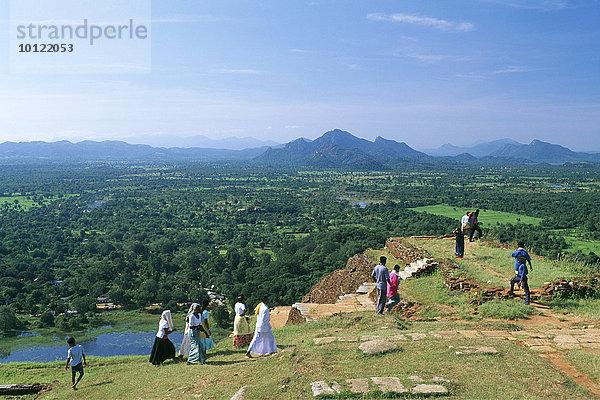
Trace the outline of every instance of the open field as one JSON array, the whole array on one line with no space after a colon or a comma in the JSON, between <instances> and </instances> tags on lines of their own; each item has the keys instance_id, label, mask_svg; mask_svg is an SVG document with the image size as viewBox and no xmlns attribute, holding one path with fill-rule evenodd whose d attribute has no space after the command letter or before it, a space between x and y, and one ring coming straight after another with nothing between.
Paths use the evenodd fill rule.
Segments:
<instances>
[{"instance_id":1,"label":"open field","mask_svg":"<svg viewBox=\"0 0 600 400\"><path fill-rule=\"evenodd\" d=\"M483 228L508 223L513 224L522 223L526 224L539 225L542 219L519 214L505 212L492 210L480 209L479 217L478 219ZM413 210L419 212L425 212L437 215L448 217L459 221L466 211L473 211L476 209L468 209L461 207L456 207L440 204L439 205L435 205L411 208Z\"/></svg>"},{"instance_id":2,"label":"open field","mask_svg":"<svg viewBox=\"0 0 600 400\"><path fill-rule=\"evenodd\" d=\"M593 251L596 254L600 254L600 240L591 239L591 233L583 229L573 228L575 229L558 229L552 230L552 233L565 238L565 239L570 246L566 249L571 252L579 250L586 254Z\"/></svg>"}]
</instances>

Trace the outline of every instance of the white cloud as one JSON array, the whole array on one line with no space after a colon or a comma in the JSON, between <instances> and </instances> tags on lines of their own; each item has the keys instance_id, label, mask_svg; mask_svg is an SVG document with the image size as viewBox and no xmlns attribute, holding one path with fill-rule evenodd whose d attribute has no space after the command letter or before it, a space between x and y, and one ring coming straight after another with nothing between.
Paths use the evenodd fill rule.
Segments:
<instances>
[{"instance_id":1,"label":"white cloud","mask_svg":"<svg viewBox=\"0 0 600 400\"><path fill-rule=\"evenodd\" d=\"M297 125L296 125L287 125L286 124L285 129L297 129L301 127Z\"/></svg>"},{"instance_id":2,"label":"white cloud","mask_svg":"<svg viewBox=\"0 0 600 400\"><path fill-rule=\"evenodd\" d=\"M474 30L475 28L474 24L467 22L456 22L430 17L423 17L415 15L400 13L387 14L381 13L373 13L367 15L367 19L377 21L398 22L431 27L441 30L468 32Z\"/></svg>"},{"instance_id":3,"label":"white cloud","mask_svg":"<svg viewBox=\"0 0 600 400\"><path fill-rule=\"evenodd\" d=\"M507 66L507 67L497 70L493 71L494 74L515 73L530 72L535 71L537 70L532 68L521 66Z\"/></svg>"},{"instance_id":4,"label":"white cloud","mask_svg":"<svg viewBox=\"0 0 600 400\"><path fill-rule=\"evenodd\" d=\"M314 54L319 52L312 50L301 49L294 48L287 50L292 53L305 54Z\"/></svg>"},{"instance_id":5,"label":"white cloud","mask_svg":"<svg viewBox=\"0 0 600 400\"><path fill-rule=\"evenodd\" d=\"M482 0L488 3L492 3L520 9L540 10L547 11L554 11L561 10L574 7L570 0Z\"/></svg>"},{"instance_id":6,"label":"white cloud","mask_svg":"<svg viewBox=\"0 0 600 400\"><path fill-rule=\"evenodd\" d=\"M444 61L453 62L461 62L470 61L474 59L474 57L466 56L447 55L433 54L422 54L410 53L406 53L399 56L408 58L412 58L424 63L432 63Z\"/></svg>"}]
</instances>

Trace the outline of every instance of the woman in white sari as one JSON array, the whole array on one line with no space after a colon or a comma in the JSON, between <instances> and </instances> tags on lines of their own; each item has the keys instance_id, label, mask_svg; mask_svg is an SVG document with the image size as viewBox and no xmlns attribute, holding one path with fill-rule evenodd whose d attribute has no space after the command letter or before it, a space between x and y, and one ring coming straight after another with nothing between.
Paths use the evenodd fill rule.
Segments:
<instances>
[{"instance_id":1,"label":"woman in white sari","mask_svg":"<svg viewBox=\"0 0 600 400\"><path fill-rule=\"evenodd\" d=\"M191 347L191 344L189 334L189 319L198 303L192 303L187 314L186 319L186 323L182 341L179 351L179 357L181 358L184 356L189 356Z\"/></svg>"},{"instance_id":2,"label":"woman in white sari","mask_svg":"<svg viewBox=\"0 0 600 400\"><path fill-rule=\"evenodd\" d=\"M268 304L268 297L265 296L259 308L257 317L254 337L252 340L246 353L246 357L251 357L251 354L266 355L278 352L277 351L277 347L270 323L270 318Z\"/></svg>"}]
</instances>

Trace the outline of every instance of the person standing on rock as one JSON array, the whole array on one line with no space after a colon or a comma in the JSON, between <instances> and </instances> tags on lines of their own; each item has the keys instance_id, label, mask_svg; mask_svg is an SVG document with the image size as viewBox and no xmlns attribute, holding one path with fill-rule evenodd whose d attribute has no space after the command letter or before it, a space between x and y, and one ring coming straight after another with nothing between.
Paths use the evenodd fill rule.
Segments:
<instances>
[{"instance_id":1,"label":"person standing on rock","mask_svg":"<svg viewBox=\"0 0 600 400\"><path fill-rule=\"evenodd\" d=\"M376 309L376 313L382 315L384 310L386 299L387 289L387 285L390 284L390 277L389 272L385 264L388 259L384 256L380 256L380 263L376 265L371 275L375 281L378 292L378 299Z\"/></svg>"},{"instance_id":2,"label":"person standing on rock","mask_svg":"<svg viewBox=\"0 0 600 400\"><path fill-rule=\"evenodd\" d=\"M461 258L464 257L464 246L465 248L464 235L460 227L457 227L453 232L455 236L455 242L456 240L455 249L455 254L457 258Z\"/></svg>"},{"instance_id":3,"label":"person standing on rock","mask_svg":"<svg viewBox=\"0 0 600 400\"><path fill-rule=\"evenodd\" d=\"M392 308L400 302L400 297L398 291L399 280L398 275L400 267L397 263L391 272L389 276L389 282L387 286L387 294L388 300L386 303L387 312L391 312Z\"/></svg>"},{"instance_id":4,"label":"person standing on rock","mask_svg":"<svg viewBox=\"0 0 600 400\"><path fill-rule=\"evenodd\" d=\"M470 227L470 234L469 241L471 242L473 241L475 232L479 233L478 234L478 238L481 238L483 233L478 221L479 209L477 209L471 216L469 221Z\"/></svg>"},{"instance_id":5,"label":"person standing on rock","mask_svg":"<svg viewBox=\"0 0 600 400\"><path fill-rule=\"evenodd\" d=\"M462 216L461 221L461 225L462 233L465 235L470 234L470 229L471 227L470 222L472 213L467 211L465 215Z\"/></svg>"},{"instance_id":6,"label":"person standing on rock","mask_svg":"<svg viewBox=\"0 0 600 400\"><path fill-rule=\"evenodd\" d=\"M277 347L270 322L270 317L268 305L269 301L268 296L263 297L263 298L258 311L254 336L246 353L246 357L250 358L252 354L264 355L268 355L273 353L277 353Z\"/></svg>"},{"instance_id":7,"label":"person standing on rock","mask_svg":"<svg viewBox=\"0 0 600 400\"><path fill-rule=\"evenodd\" d=\"M510 293L513 293L515 283L520 283L525 293L525 303L527 306L530 302L530 292L528 284L527 274L528 276L527 262L532 272L533 268L531 262L531 258L527 251L524 248L524 242L518 242L518 248L513 252L511 256L515 258L515 276L510 281L511 286Z\"/></svg>"}]
</instances>

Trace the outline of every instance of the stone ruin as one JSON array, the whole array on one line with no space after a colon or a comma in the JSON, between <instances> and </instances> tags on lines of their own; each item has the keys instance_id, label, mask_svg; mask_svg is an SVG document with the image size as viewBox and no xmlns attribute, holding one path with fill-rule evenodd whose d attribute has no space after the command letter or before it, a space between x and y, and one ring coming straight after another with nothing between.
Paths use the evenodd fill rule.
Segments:
<instances>
[{"instance_id":1,"label":"stone ruin","mask_svg":"<svg viewBox=\"0 0 600 400\"><path fill-rule=\"evenodd\" d=\"M546 282L540 289L542 295L547 296L572 297L580 298L585 297L596 298L600 297L600 277L574 277L572 278L561 278L551 282Z\"/></svg>"},{"instance_id":2,"label":"stone ruin","mask_svg":"<svg viewBox=\"0 0 600 400\"><path fill-rule=\"evenodd\" d=\"M302 300L303 303L332 304L336 302L342 296L346 294L355 292L358 287L362 285L363 282L370 281L370 276L375 265L365 253L359 253L349 258L344 269L336 270L323 278L318 282Z\"/></svg>"}]
</instances>

